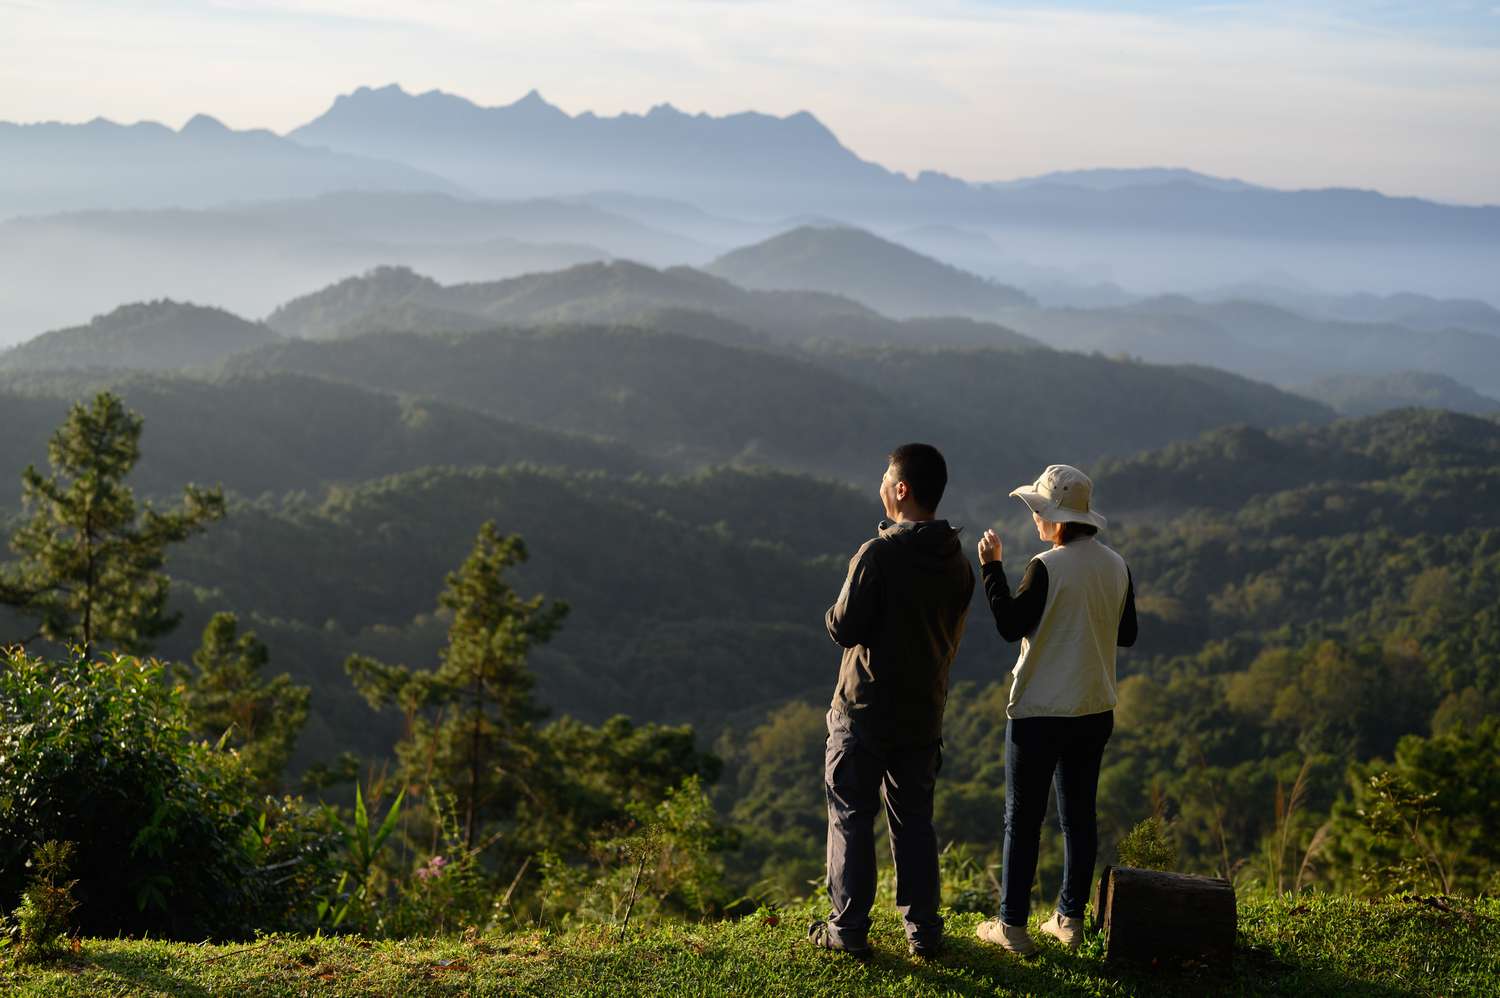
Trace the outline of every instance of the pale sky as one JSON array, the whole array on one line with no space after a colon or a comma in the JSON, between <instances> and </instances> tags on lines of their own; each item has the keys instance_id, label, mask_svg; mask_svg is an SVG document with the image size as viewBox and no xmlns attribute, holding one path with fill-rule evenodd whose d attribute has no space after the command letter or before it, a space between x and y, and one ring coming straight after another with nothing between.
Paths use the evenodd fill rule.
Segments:
<instances>
[{"instance_id":1,"label":"pale sky","mask_svg":"<svg viewBox=\"0 0 1500 998\"><path fill-rule=\"evenodd\" d=\"M812 111L859 155L910 174L927 167L972 180L994 180L1086 167L1181 166L1279 187L1351 186L1457 202L1500 203L1500 2L1356 3L1349 0L1031 4L984 0L938 0L901 4L875 0L542 0L538 2L442 0L0 0L0 121L157 120L176 127L197 111L210 113L233 127L287 130L320 114L338 93L395 82L413 92L442 89L488 105L509 103L533 88L568 112L642 112L662 101L696 113Z\"/></svg>"}]
</instances>

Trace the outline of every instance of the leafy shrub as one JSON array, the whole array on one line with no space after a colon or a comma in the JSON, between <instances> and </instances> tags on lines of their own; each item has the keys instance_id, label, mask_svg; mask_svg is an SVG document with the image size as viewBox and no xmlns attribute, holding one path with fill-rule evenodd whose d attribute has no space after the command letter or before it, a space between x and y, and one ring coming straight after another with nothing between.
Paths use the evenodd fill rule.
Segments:
<instances>
[{"instance_id":1,"label":"leafy shrub","mask_svg":"<svg viewBox=\"0 0 1500 998\"><path fill-rule=\"evenodd\" d=\"M23 893L24 860L40 843L63 838L75 841L80 927L87 935L149 934L196 939L245 935L292 908L298 867L318 852L316 830L302 827L309 819L295 802L287 808L258 809L238 755L191 739L180 692L166 682L161 663L123 656L47 661L13 651L0 654L0 903Z\"/></svg>"},{"instance_id":2,"label":"leafy shrub","mask_svg":"<svg viewBox=\"0 0 1500 998\"><path fill-rule=\"evenodd\" d=\"M992 913L998 910L1000 901L1000 883L996 875L997 865L984 863L973 844L953 841L948 843L938 856L943 899L954 911L965 912Z\"/></svg>"},{"instance_id":3,"label":"leafy shrub","mask_svg":"<svg viewBox=\"0 0 1500 998\"><path fill-rule=\"evenodd\" d=\"M593 868L570 865L554 853L541 854L542 883L538 898L544 916L566 922L577 921L624 925L676 917L702 918L723 909L723 863L717 854L734 843L719 825L698 777L691 775L654 807L636 806L636 821L612 834L601 835L592 849Z\"/></svg>"},{"instance_id":4,"label":"leafy shrub","mask_svg":"<svg viewBox=\"0 0 1500 998\"><path fill-rule=\"evenodd\" d=\"M40 963L54 960L65 952L63 941L68 935L71 915L78 905L72 894L77 881L64 881L72 858L74 842L49 841L38 846L30 863L34 873L18 907L10 919L0 918L0 940L11 946L11 953L17 964Z\"/></svg>"},{"instance_id":5,"label":"leafy shrub","mask_svg":"<svg viewBox=\"0 0 1500 998\"><path fill-rule=\"evenodd\" d=\"M1158 816L1152 816L1135 825L1118 843L1117 848L1121 863L1126 866L1154 870L1169 870L1175 865L1177 858L1177 849L1162 818Z\"/></svg>"}]
</instances>

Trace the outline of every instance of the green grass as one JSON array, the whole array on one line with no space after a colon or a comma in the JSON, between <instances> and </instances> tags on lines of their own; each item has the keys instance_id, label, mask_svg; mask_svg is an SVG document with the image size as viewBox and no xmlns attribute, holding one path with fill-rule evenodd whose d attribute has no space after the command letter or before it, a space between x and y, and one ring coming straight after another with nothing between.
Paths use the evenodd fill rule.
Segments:
<instances>
[{"instance_id":1,"label":"green grass","mask_svg":"<svg viewBox=\"0 0 1500 998\"><path fill-rule=\"evenodd\" d=\"M73 955L48 969L0 968L0 994L34 996L117 995L123 996L458 995L872 995L927 996L1001 994L1096 995L1492 995L1500 993L1500 901L1459 902L1407 897L1370 902L1344 897L1301 897L1241 901L1239 950L1232 970L1225 976L1202 970L1122 970L1104 963L1102 940L1091 936L1077 953L1048 944L1021 961L973 939L977 915L950 916L948 953L933 962L908 958L898 923L890 912L879 914L873 939L878 954L868 965L800 943L810 912L784 912L775 920L755 915L737 922L668 926L632 931L622 943L607 929L377 942L359 938L267 937L255 943L225 946L125 940L85 940Z\"/></svg>"}]
</instances>

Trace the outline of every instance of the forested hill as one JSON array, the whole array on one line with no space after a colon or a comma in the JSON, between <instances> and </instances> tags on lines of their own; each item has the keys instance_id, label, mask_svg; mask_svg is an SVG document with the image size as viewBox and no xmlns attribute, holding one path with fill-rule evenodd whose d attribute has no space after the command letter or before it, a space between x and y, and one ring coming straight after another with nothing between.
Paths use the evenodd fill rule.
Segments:
<instances>
[{"instance_id":1,"label":"forested hill","mask_svg":"<svg viewBox=\"0 0 1500 998\"><path fill-rule=\"evenodd\" d=\"M289 371L448 400L500 416L569 431L609 436L663 458L779 464L823 474L864 476L872 456L887 452L892 439L926 438L942 441L954 465L958 493L997 488L1034 476L1047 451L1080 462L1161 444L1235 421L1274 425L1326 419L1332 414L1317 404L1241 378L1203 369L1158 367L1054 351L916 350L769 352L684 336L633 329L561 326L441 336L374 335L332 342L290 341L242 356L229 363L234 371ZM677 315L683 328L696 328L691 315Z\"/></svg>"},{"instance_id":2,"label":"forested hill","mask_svg":"<svg viewBox=\"0 0 1500 998\"><path fill-rule=\"evenodd\" d=\"M854 301L833 294L747 291L718 277L683 266L660 270L627 261L610 261L497 281L444 286L402 268L381 268L283 304L268 317L268 325L291 336L331 338L380 324L371 314L396 306L417 305L501 323L632 321L662 309L686 309L717 314L783 339L803 339L816 334L820 322L835 316L857 317L876 330L897 326Z\"/></svg>"},{"instance_id":3,"label":"forested hill","mask_svg":"<svg viewBox=\"0 0 1500 998\"><path fill-rule=\"evenodd\" d=\"M262 324L250 322L221 309L161 300L123 305L81 326L51 331L0 354L0 371L81 368L111 368L162 370L210 367L233 354L279 340L280 336Z\"/></svg>"},{"instance_id":4,"label":"forested hill","mask_svg":"<svg viewBox=\"0 0 1500 998\"><path fill-rule=\"evenodd\" d=\"M1216 430L1199 439L1173 444L1159 451L1102 463L1096 476L1097 486L1118 510L1177 511L1198 508L1234 511L1258 499L1298 490L1390 480L1407 483L1410 501L1422 503L1421 483L1443 480L1450 489L1459 481L1489 481L1500 464L1500 420L1438 410L1407 409L1310 428L1272 430L1238 427ZM1499 493L1480 490L1468 501L1444 509L1444 517L1454 524L1495 515Z\"/></svg>"},{"instance_id":5,"label":"forested hill","mask_svg":"<svg viewBox=\"0 0 1500 998\"><path fill-rule=\"evenodd\" d=\"M743 247L718 258L705 269L746 288L825 291L850 297L891 316L960 315L993 319L1007 308L1034 304L1031 297L1018 289L992 282L856 228L840 226L801 226L754 245Z\"/></svg>"},{"instance_id":6,"label":"forested hill","mask_svg":"<svg viewBox=\"0 0 1500 998\"><path fill-rule=\"evenodd\" d=\"M157 499L174 496L185 482L222 486L240 496L280 495L301 490L318 493L331 484L356 482L433 465L485 466L524 463L621 473L653 470L653 462L628 446L510 421L434 400L404 399L358 387L292 374L260 374L214 378L69 373L0 376L0 468L46 467L48 437L64 417L72 401L108 387L145 419L146 433L142 459L130 481L144 496ZM0 511L19 507L19 482L0 482Z\"/></svg>"}]
</instances>

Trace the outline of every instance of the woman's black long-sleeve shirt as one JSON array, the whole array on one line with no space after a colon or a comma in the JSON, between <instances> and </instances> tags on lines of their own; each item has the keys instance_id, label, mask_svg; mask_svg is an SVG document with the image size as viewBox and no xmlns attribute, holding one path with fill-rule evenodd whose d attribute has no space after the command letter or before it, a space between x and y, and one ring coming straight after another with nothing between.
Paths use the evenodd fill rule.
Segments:
<instances>
[{"instance_id":1,"label":"woman's black long-sleeve shirt","mask_svg":"<svg viewBox=\"0 0 1500 998\"><path fill-rule=\"evenodd\" d=\"M1002 564L999 560L985 564L982 570L985 593L999 633L1005 641L1014 642L1033 632L1039 623L1046 604L1048 589L1048 571L1041 560L1033 558L1028 565L1020 584L1013 594L1009 588ZM1119 647L1132 647L1137 640L1138 629L1133 583L1127 568L1127 593L1120 621L1117 642Z\"/></svg>"}]
</instances>

